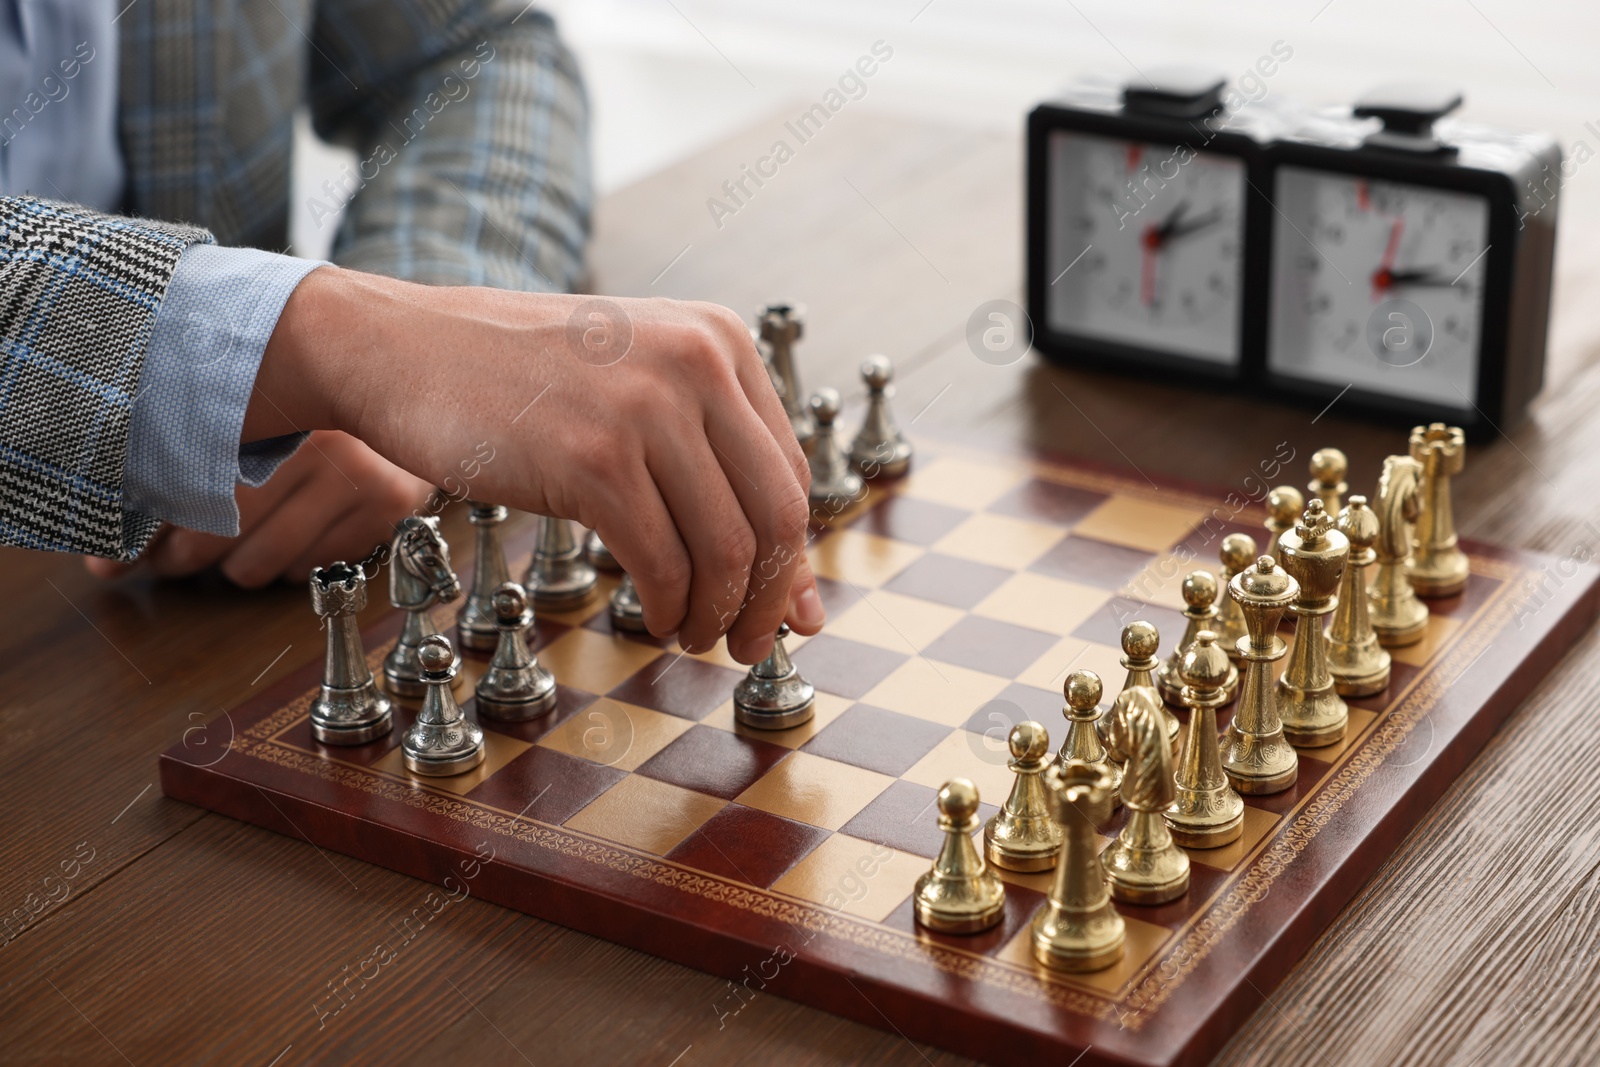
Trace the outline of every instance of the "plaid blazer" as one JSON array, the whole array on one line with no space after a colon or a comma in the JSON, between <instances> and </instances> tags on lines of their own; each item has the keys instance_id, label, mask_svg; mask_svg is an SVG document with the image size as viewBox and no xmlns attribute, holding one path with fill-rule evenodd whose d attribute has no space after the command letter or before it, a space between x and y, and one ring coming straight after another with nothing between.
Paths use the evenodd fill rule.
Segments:
<instances>
[{"instance_id":1,"label":"plaid blazer","mask_svg":"<svg viewBox=\"0 0 1600 1067\"><path fill-rule=\"evenodd\" d=\"M320 136L353 147L360 163L335 181L345 194L354 190L331 257L340 265L427 282L538 290L570 289L581 272L591 198L587 150L587 103L575 62L556 36L551 20L518 0L145 0L127 7L120 21L119 129L127 173L126 218L25 198L0 198L0 543L132 559L160 523L121 505L130 413L154 318L182 251L197 240L283 251L287 244L293 114L304 101ZM310 205L313 215L333 209L335 190L324 189Z\"/></svg>"}]
</instances>

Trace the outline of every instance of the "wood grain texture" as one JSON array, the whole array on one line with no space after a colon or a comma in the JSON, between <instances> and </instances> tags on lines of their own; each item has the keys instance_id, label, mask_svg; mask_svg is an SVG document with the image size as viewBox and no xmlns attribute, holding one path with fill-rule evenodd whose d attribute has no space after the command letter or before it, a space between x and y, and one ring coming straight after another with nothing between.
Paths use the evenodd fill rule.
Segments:
<instances>
[{"instance_id":1,"label":"wood grain texture","mask_svg":"<svg viewBox=\"0 0 1600 1067\"><path fill-rule=\"evenodd\" d=\"M8 828L0 841L0 913L19 906L82 840L98 849L63 901L48 908L0 950L0 1043L8 1060L39 1063L312 1062L955 1064L969 1062L778 998L760 997L719 1030L715 1010L724 982L470 899L454 905L321 1030L312 1006L345 966L358 966L394 915L420 905L428 886L145 793L159 753L195 722L321 653L302 588L243 594L214 581L93 583L73 561L6 551L0 581L13 624L0 635L7 671L0 784ZM1055 370L1031 359L996 368L974 359L963 340L967 316L983 299L1021 299L1019 138L844 112L718 231L704 201L778 135L778 117L604 202L593 262L601 292L715 299L746 314L769 299L801 299L811 310L801 372L809 388L833 383L859 402L854 366L872 350L897 359L900 418L918 432L1035 443L1100 462L1212 484L1239 485L1285 440L1301 455L1333 442L1351 454L1355 489L1369 488L1383 456L1402 447L1395 430L1237 397L1172 388L1155 381ZM1574 1063L1594 1060L1600 1025L1596 902L1600 879L1600 752L1592 742L1600 642L1592 632L1498 737L1220 1058L1219 1063ZM1475 449L1457 486L1458 523L1466 536L1563 555L1600 556L1592 483L1600 448L1600 344L1586 331L1561 328L1544 400L1514 439ZM1558 304L1586 323L1584 297L1559 278ZM457 514L448 523L454 545L471 543Z\"/></svg>"}]
</instances>

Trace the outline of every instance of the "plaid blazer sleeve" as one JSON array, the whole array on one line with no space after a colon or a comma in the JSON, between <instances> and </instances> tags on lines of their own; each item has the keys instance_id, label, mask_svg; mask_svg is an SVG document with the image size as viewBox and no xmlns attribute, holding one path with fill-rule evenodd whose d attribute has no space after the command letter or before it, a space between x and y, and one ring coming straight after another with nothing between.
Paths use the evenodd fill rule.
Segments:
<instances>
[{"instance_id":1,"label":"plaid blazer sleeve","mask_svg":"<svg viewBox=\"0 0 1600 1067\"><path fill-rule=\"evenodd\" d=\"M131 411L154 320L184 249L211 239L206 230L114 216L30 198L0 197L0 544L133 560L155 531L160 520L123 507L122 493Z\"/></svg>"},{"instance_id":2,"label":"plaid blazer sleeve","mask_svg":"<svg viewBox=\"0 0 1600 1067\"><path fill-rule=\"evenodd\" d=\"M471 284L523 290L567 291L579 280L590 223L591 188L587 142L588 104L575 60L556 35L552 21L520 0L325 0L316 7L311 93L314 124L323 136L355 147L359 163L341 179L355 191L333 252L334 261L345 266L434 284Z\"/></svg>"}]
</instances>

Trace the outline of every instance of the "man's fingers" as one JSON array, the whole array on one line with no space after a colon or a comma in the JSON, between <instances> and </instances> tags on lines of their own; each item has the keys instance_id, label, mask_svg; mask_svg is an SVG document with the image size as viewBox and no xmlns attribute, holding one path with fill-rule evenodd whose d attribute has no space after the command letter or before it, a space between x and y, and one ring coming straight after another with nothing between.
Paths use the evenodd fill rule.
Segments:
<instances>
[{"instance_id":1,"label":"man's fingers","mask_svg":"<svg viewBox=\"0 0 1600 1067\"><path fill-rule=\"evenodd\" d=\"M287 569L307 546L319 542L337 516L329 516L327 501L314 480L282 502L239 539L221 562L220 569L227 578L244 588L255 588L267 585Z\"/></svg>"},{"instance_id":2,"label":"man's fingers","mask_svg":"<svg viewBox=\"0 0 1600 1067\"><path fill-rule=\"evenodd\" d=\"M155 572L162 577L183 577L197 573L213 565L223 557L234 543L233 539L182 528L176 528L160 544L146 553L144 558Z\"/></svg>"},{"instance_id":3,"label":"man's fingers","mask_svg":"<svg viewBox=\"0 0 1600 1067\"><path fill-rule=\"evenodd\" d=\"M786 621L795 632L808 636L819 632L826 620L826 614L808 558L802 555L791 586Z\"/></svg>"},{"instance_id":4,"label":"man's fingers","mask_svg":"<svg viewBox=\"0 0 1600 1067\"><path fill-rule=\"evenodd\" d=\"M619 487L594 502L594 513L585 515L620 565L631 575L640 598L647 630L659 638L678 632L687 613L692 570L691 557L655 484L645 479L639 486Z\"/></svg>"}]
</instances>

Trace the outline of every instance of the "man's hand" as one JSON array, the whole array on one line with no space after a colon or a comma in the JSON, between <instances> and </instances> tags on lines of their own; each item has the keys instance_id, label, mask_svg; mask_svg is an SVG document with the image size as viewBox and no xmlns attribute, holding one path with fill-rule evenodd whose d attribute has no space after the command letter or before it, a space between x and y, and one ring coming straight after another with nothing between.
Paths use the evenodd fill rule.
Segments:
<instances>
[{"instance_id":1,"label":"man's hand","mask_svg":"<svg viewBox=\"0 0 1600 1067\"><path fill-rule=\"evenodd\" d=\"M807 635L820 629L824 613L806 559L808 467L744 322L718 305L421 286L332 267L308 274L286 305L257 377L258 402L247 413L244 441L260 439L309 425L344 429L402 468L449 492L578 521L596 530L638 586L647 625L658 637L676 633L686 650L707 650L726 632L732 656L751 663L766 655L781 620Z\"/></svg>"},{"instance_id":2,"label":"man's hand","mask_svg":"<svg viewBox=\"0 0 1600 1067\"><path fill-rule=\"evenodd\" d=\"M390 541L393 523L421 506L432 490L432 485L403 471L353 437L335 430L315 431L297 453L282 464L272 478L258 488L239 486L235 492L240 515L240 535L232 539L170 526L162 528L135 566L148 566L165 578L189 575L215 565L232 581L247 588L261 587L278 578L303 584L313 566L363 559L376 545ZM91 572L105 578L127 571L131 566L89 557L85 562Z\"/></svg>"}]
</instances>

